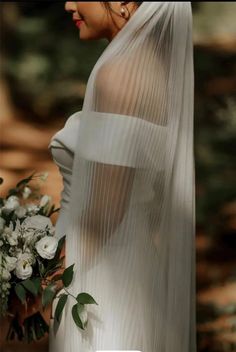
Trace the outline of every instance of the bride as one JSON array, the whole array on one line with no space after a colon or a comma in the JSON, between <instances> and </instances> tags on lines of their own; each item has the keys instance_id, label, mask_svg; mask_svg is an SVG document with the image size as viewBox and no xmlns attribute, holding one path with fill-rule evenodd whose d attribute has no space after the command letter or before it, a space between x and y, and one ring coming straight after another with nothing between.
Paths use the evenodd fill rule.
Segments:
<instances>
[{"instance_id":1,"label":"bride","mask_svg":"<svg viewBox=\"0 0 236 352\"><path fill-rule=\"evenodd\" d=\"M82 110L74 112L67 120L65 126L52 137L50 145L52 156L62 175L64 188L61 197L61 207L56 226L57 237L66 235L66 267L74 263L75 273L70 289L71 293L86 292L92 295L98 304L86 304L88 323L84 330L76 326L70 313L74 301L68 300L58 332L54 334L51 319L49 345L50 352L138 351L143 352L196 352L195 319L195 177L193 144L193 97L194 89L191 2L65 2L65 10L69 12L78 29L81 40L108 38L108 45L94 66L88 80ZM55 300L52 315L55 310Z\"/></svg>"}]
</instances>

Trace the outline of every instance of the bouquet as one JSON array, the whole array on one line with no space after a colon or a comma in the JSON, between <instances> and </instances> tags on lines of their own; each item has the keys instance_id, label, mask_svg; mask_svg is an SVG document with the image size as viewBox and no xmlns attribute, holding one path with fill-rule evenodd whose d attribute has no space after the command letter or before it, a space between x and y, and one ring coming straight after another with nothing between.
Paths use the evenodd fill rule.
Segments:
<instances>
[{"instance_id":1,"label":"bouquet","mask_svg":"<svg viewBox=\"0 0 236 352\"><path fill-rule=\"evenodd\" d=\"M55 297L59 297L54 316L54 331L57 332L68 296L74 297L75 303L72 308L72 317L76 325L84 330L88 324L88 319L85 304L97 304L93 297L87 293L82 292L75 296L70 293L68 289L73 279L74 269L74 264L66 268L64 266L64 257L62 252L66 235L59 239L55 235L55 228L51 221L50 216L61 208L55 209L55 205L51 201L51 196L40 194L40 188L31 186L32 181L37 178L42 181L46 180L48 173L40 174L33 172L30 176L19 181L15 187L9 190L6 198L0 198L0 317L9 316L11 321L7 335L7 340L17 339L29 342L39 340L50 330L40 311L52 303ZM29 315L22 319L22 308ZM4 180L0 178L0 185Z\"/></svg>"}]
</instances>

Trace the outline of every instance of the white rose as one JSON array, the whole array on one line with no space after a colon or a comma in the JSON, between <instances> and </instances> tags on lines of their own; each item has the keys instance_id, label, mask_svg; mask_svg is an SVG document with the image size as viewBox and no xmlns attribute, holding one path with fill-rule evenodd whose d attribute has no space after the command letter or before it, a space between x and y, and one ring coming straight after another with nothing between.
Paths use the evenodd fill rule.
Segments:
<instances>
[{"instance_id":1,"label":"white rose","mask_svg":"<svg viewBox=\"0 0 236 352\"><path fill-rule=\"evenodd\" d=\"M10 236L12 234L13 230L10 226L8 227L7 225L4 229L3 234L4 237Z\"/></svg>"},{"instance_id":2,"label":"white rose","mask_svg":"<svg viewBox=\"0 0 236 352\"><path fill-rule=\"evenodd\" d=\"M16 196L12 196L8 197L4 206L4 209L12 211L13 210L17 209L20 205L19 198Z\"/></svg>"},{"instance_id":3,"label":"white rose","mask_svg":"<svg viewBox=\"0 0 236 352\"><path fill-rule=\"evenodd\" d=\"M11 286L9 282L5 282L1 284L1 287L3 291L8 291Z\"/></svg>"},{"instance_id":4,"label":"white rose","mask_svg":"<svg viewBox=\"0 0 236 352\"><path fill-rule=\"evenodd\" d=\"M56 252L58 244L58 239L55 237L50 236L46 236L41 239L35 244L35 247L40 256L45 259L52 259L54 256Z\"/></svg>"},{"instance_id":5,"label":"white rose","mask_svg":"<svg viewBox=\"0 0 236 352\"><path fill-rule=\"evenodd\" d=\"M5 260L6 262L6 269L9 271L11 271L15 269L16 265L17 259L16 257L6 256Z\"/></svg>"},{"instance_id":6,"label":"white rose","mask_svg":"<svg viewBox=\"0 0 236 352\"><path fill-rule=\"evenodd\" d=\"M0 242L0 247L3 246L4 243L1 239Z\"/></svg>"},{"instance_id":7,"label":"white rose","mask_svg":"<svg viewBox=\"0 0 236 352\"><path fill-rule=\"evenodd\" d=\"M10 234L8 234L7 233L6 238L8 242L11 246L14 246L18 244L18 233L14 231Z\"/></svg>"},{"instance_id":8,"label":"white rose","mask_svg":"<svg viewBox=\"0 0 236 352\"><path fill-rule=\"evenodd\" d=\"M11 247L10 246L8 253L9 251L9 255L14 256L16 257L17 255L17 247L15 246Z\"/></svg>"},{"instance_id":9,"label":"white rose","mask_svg":"<svg viewBox=\"0 0 236 352\"><path fill-rule=\"evenodd\" d=\"M26 205L26 209L28 214L34 215L38 212L40 208L36 205L32 203L30 203Z\"/></svg>"},{"instance_id":10,"label":"white rose","mask_svg":"<svg viewBox=\"0 0 236 352\"><path fill-rule=\"evenodd\" d=\"M0 267L0 278L5 281L9 281L11 277L11 276L10 272L6 269L2 267Z\"/></svg>"},{"instance_id":11,"label":"white rose","mask_svg":"<svg viewBox=\"0 0 236 352\"><path fill-rule=\"evenodd\" d=\"M34 255L29 251L31 250L27 249L23 253L21 249L17 254L17 261L27 261L31 266L35 261Z\"/></svg>"},{"instance_id":12,"label":"white rose","mask_svg":"<svg viewBox=\"0 0 236 352\"><path fill-rule=\"evenodd\" d=\"M51 202L52 197L47 195L45 195L41 198L39 206L42 207L46 206L47 205Z\"/></svg>"},{"instance_id":13,"label":"white rose","mask_svg":"<svg viewBox=\"0 0 236 352\"><path fill-rule=\"evenodd\" d=\"M18 207L15 211L15 213L18 218L23 218L26 214L26 209L22 206Z\"/></svg>"},{"instance_id":14,"label":"white rose","mask_svg":"<svg viewBox=\"0 0 236 352\"><path fill-rule=\"evenodd\" d=\"M2 233L3 232L6 221L4 219L0 217L0 233Z\"/></svg>"},{"instance_id":15,"label":"white rose","mask_svg":"<svg viewBox=\"0 0 236 352\"><path fill-rule=\"evenodd\" d=\"M30 277L31 277L33 271L32 267L30 263L27 259L24 258L24 255L22 255L17 261L15 272L16 276L20 279L25 280Z\"/></svg>"},{"instance_id":16,"label":"white rose","mask_svg":"<svg viewBox=\"0 0 236 352\"><path fill-rule=\"evenodd\" d=\"M14 223L10 222L9 226L5 226L2 236L6 239L11 246L17 245L18 243L18 233L17 231L13 231L13 224Z\"/></svg>"},{"instance_id":17,"label":"white rose","mask_svg":"<svg viewBox=\"0 0 236 352\"><path fill-rule=\"evenodd\" d=\"M34 255L29 247L27 247L27 243L25 243L23 247L23 255L25 255L25 259L27 257L30 264L34 264L36 260L35 257L35 255Z\"/></svg>"},{"instance_id":18,"label":"white rose","mask_svg":"<svg viewBox=\"0 0 236 352\"><path fill-rule=\"evenodd\" d=\"M23 198L26 199L27 199L32 192L30 188L27 186L25 186L23 191L22 194Z\"/></svg>"},{"instance_id":19,"label":"white rose","mask_svg":"<svg viewBox=\"0 0 236 352\"><path fill-rule=\"evenodd\" d=\"M16 258L17 256L17 259L21 259L20 258L23 252L21 248L15 248L15 252L14 250L15 254Z\"/></svg>"},{"instance_id":20,"label":"white rose","mask_svg":"<svg viewBox=\"0 0 236 352\"><path fill-rule=\"evenodd\" d=\"M22 223L22 226L29 229L29 228L37 230L41 230L44 231L47 225L48 227L49 225L49 229L53 229L53 226L51 221L48 217L40 215L35 215L25 219Z\"/></svg>"},{"instance_id":21,"label":"white rose","mask_svg":"<svg viewBox=\"0 0 236 352\"><path fill-rule=\"evenodd\" d=\"M13 232L14 226L12 221L11 220L9 226L5 226L3 233L3 235L7 236L8 235L9 235Z\"/></svg>"},{"instance_id":22,"label":"white rose","mask_svg":"<svg viewBox=\"0 0 236 352\"><path fill-rule=\"evenodd\" d=\"M35 230L30 228L28 229L24 229L23 233L23 237L26 241L28 245L33 239L35 235Z\"/></svg>"}]
</instances>

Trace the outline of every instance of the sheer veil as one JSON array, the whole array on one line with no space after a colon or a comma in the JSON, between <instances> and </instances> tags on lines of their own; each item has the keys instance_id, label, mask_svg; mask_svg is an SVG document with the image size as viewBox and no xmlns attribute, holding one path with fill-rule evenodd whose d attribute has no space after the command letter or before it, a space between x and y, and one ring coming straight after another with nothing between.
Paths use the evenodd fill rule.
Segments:
<instances>
[{"instance_id":1,"label":"sheer veil","mask_svg":"<svg viewBox=\"0 0 236 352\"><path fill-rule=\"evenodd\" d=\"M89 321L86 331L76 327L71 317L72 299L66 307L64 352L94 352L98 350L139 350L143 352L196 352L195 327L195 179L193 141L193 103L194 85L191 2L143 2L129 20L108 45L96 63L89 77L82 110L78 115L80 122L73 163L69 221L66 246L66 266L75 263L75 276L70 289L74 293L89 292L99 304L87 306Z\"/></svg>"}]
</instances>

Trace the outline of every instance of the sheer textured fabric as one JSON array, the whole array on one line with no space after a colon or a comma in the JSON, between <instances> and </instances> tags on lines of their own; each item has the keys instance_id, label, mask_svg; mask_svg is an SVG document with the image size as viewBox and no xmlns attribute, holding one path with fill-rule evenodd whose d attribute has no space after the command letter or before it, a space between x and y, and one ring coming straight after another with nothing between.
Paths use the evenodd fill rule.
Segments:
<instances>
[{"instance_id":1,"label":"sheer textured fabric","mask_svg":"<svg viewBox=\"0 0 236 352\"><path fill-rule=\"evenodd\" d=\"M74 153L66 244L66 266L75 263L75 276L70 289L71 293L89 292L99 305L87 305L89 323L85 331L75 326L71 316L72 298L66 308L64 331L64 352L94 352L98 350L138 350L144 352L196 352L195 325L195 183L193 141L193 98L194 88L191 2L144 2L108 45L96 63L89 77L83 107L79 117L80 121Z\"/></svg>"}]
</instances>

